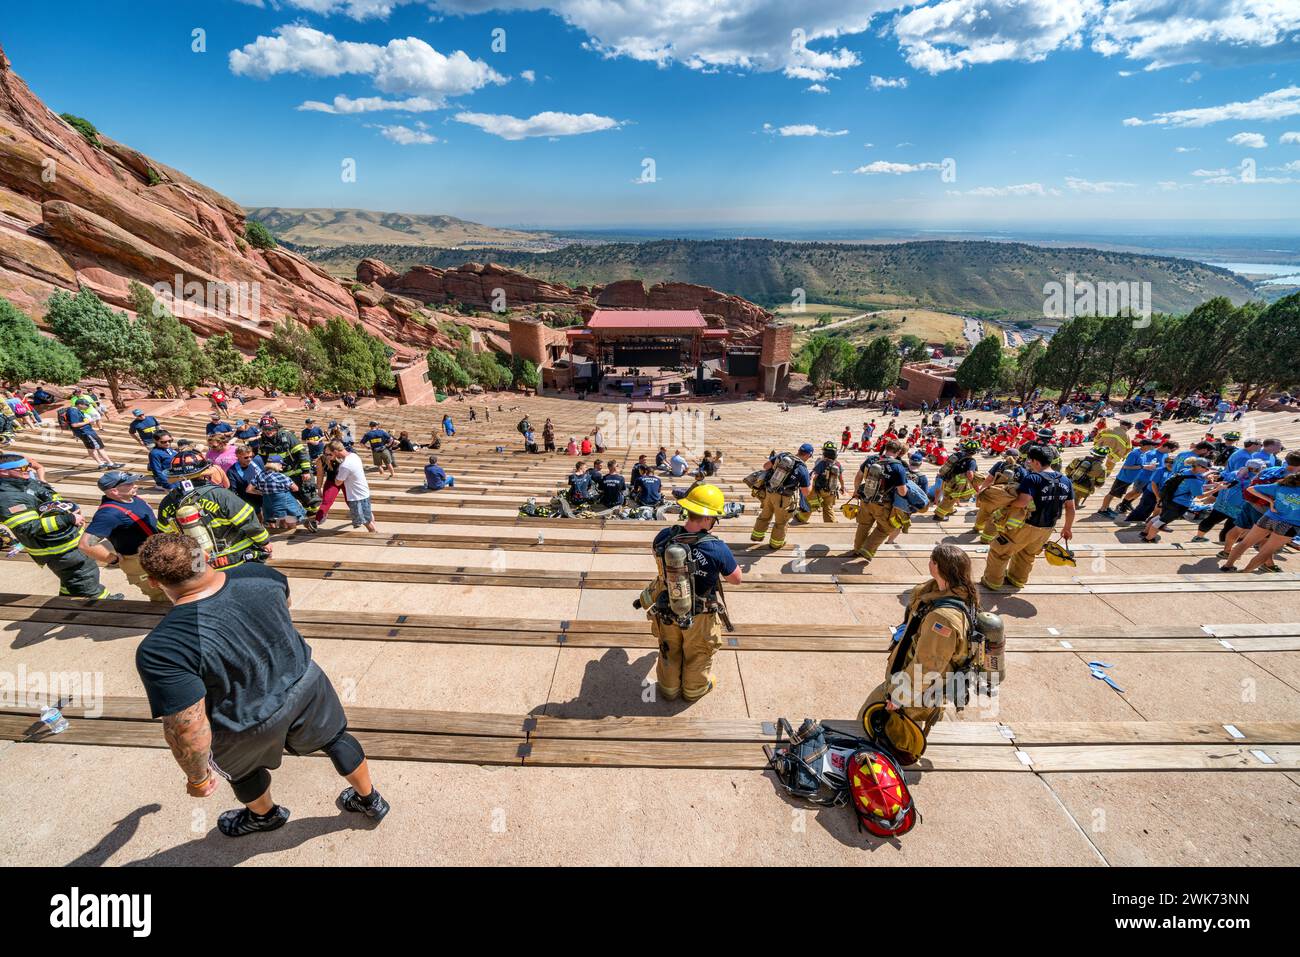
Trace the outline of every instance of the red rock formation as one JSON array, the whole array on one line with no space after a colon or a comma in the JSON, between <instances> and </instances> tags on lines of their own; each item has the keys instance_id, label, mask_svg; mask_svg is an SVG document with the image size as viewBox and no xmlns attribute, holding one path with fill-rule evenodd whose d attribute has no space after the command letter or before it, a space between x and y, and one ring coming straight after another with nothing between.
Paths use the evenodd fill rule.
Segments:
<instances>
[{"instance_id":1,"label":"red rock formation","mask_svg":"<svg viewBox=\"0 0 1300 957\"><path fill-rule=\"evenodd\" d=\"M313 325L337 315L359 322L403 353L421 353L433 344L449 345L432 321L415 316L418 304L375 289L359 295L304 258L283 249L260 250L244 242L245 218L240 205L181 173L101 134L99 149L46 107L13 70L0 48L0 293L39 319L50 292L86 285L114 306L129 308L129 281L181 289L180 296L160 294L178 316L202 336L230 331L238 345L251 351L268 334L273 323L288 316ZM226 286L243 294L223 295Z\"/></svg>"},{"instance_id":2,"label":"red rock formation","mask_svg":"<svg viewBox=\"0 0 1300 957\"><path fill-rule=\"evenodd\" d=\"M597 308L699 309L713 325L725 326L741 337L756 336L773 318L771 314L741 297L725 294L705 286L676 282L658 284L647 290L640 280L617 281L602 287L571 287L538 279L494 263L467 263L452 270L419 265L400 275L378 259L364 259L357 267L357 280L427 304L461 303L477 309L494 309L496 303L503 302L507 311L528 310L536 315L538 307L570 307L587 318Z\"/></svg>"}]
</instances>

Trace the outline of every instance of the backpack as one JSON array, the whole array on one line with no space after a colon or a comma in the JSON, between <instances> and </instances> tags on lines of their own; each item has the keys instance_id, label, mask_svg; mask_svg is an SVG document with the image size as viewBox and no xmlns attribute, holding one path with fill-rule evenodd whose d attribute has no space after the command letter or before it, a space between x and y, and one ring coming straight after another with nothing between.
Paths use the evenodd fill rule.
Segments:
<instances>
[{"instance_id":1,"label":"backpack","mask_svg":"<svg viewBox=\"0 0 1300 957\"><path fill-rule=\"evenodd\" d=\"M838 470L842 468L838 463L828 460L823 460L826 464L817 471L813 485L813 490L819 492L826 492L832 490L832 479L831 481L832 470Z\"/></svg>"},{"instance_id":2,"label":"backpack","mask_svg":"<svg viewBox=\"0 0 1300 957\"><path fill-rule=\"evenodd\" d=\"M947 481L968 471L973 460L970 455L954 455L948 459L944 465L938 470L937 477L942 481Z\"/></svg>"},{"instance_id":3,"label":"backpack","mask_svg":"<svg viewBox=\"0 0 1300 957\"><path fill-rule=\"evenodd\" d=\"M1160 490L1161 502L1167 504L1172 503L1174 497L1177 493L1184 480L1190 477L1190 474L1181 472L1166 479Z\"/></svg>"},{"instance_id":4,"label":"backpack","mask_svg":"<svg viewBox=\"0 0 1300 957\"><path fill-rule=\"evenodd\" d=\"M858 497L863 504L890 502L894 491L900 484L892 470L887 475L884 465L898 460L882 456L873 456L867 459L863 473L863 480L856 491Z\"/></svg>"},{"instance_id":5,"label":"backpack","mask_svg":"<svg viewBox=\"0 0 1300 957\"><path fill-rule=\"evenodd\" d=\"M58 410L56 417L57 423L57 427L62 430L67 431L71 431L71 424L69 420L69 415L72 408L71 405Z\"/></svg>"},{"instance_id":6,"label":"backpack","mask_svg":"<svg viewBox=\"0 0 1300 957\"><path fill-rule=\"evenodd\" d=\"M928 496L915 481L910 480L896 490L895 495L903 498L910 513L922 511L929 507L930 501Z\"/></svg>"},{"instance_id":7,"label":"backpack","mask_svg":"<svg viewBox=\"0 0 1300 957\"><path fill-rule=\"evenodd\" d=\"M519 433L523 434L529 431L530 425L529 421L526 417L517 424L516 428Z\"/></svg>"},{"instance_id":8,"label":"backpack","mask_svg":"<svg viewBox=\"0 0 1300 957\"><path fill-rule=\"evenodd\" d=\"M782 452L776 456L765 482L766 491L778 494L789 494L795 488L795 481L792 477L799 462L795 456L787 452Z\"/></svg>"},{"instance_id":9,"label":"backpack","mask_svg":"<svg viewBox=\"0 0 1300 957\"><path fill-rule=\"evenodd\" d=\"M857 736L830 729L811 718L805 719L796 733L786 718L778 719L778 739L783 736L788 743L785 747L764 745L769 767L785 792L820 806L835 807L850 804L856 814L859 828L879 837L901 836L911 830L920 819L901 770L887 748Z\"/></svg>"}]
</instances>

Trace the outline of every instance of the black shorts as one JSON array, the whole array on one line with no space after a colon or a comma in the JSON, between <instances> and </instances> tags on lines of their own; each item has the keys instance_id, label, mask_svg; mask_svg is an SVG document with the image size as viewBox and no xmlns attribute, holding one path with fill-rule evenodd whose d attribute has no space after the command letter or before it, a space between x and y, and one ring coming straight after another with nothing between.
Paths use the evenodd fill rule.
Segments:
<instances>
[{"instance_id":1,"label":"black shorts","mask_svg":"<svg viewBox=\"0 0 1300 957\"><path fill-rule=\"evenodd\" d=\"M98 450L103 448L104 444L102 440L92 428L87 427L76 433L87 450L92 451Z\"/></svg>"},{"instance_id":2,"label":"black shorts","mask_svg":"<svg viewBox=\"0 0 1300 957\"><path fill-rule=\"evenodd\" d=\"M1121 480L1117 478L1114 481L1108 493L1109 496L1114 497L1122 496L1128 491L1133 482L1126 480Z\"/></svg>"},{"instance_id":3,"label":"black shorts","mask_svg":"<svg viewBox=\"0 0 1300 957\"><path fill-rule=\"evenodd\" d=\"M297 755L305 755L321 749L347 729L347 717L330 681L314 660L292 691L289 700L273 715L258 726L236 732L223 731L213 727L212 750L213 760L223 775L234 781L243 780L263 769L274 770L280 766L284 751Z\"/></svg>"},{"instance_id":4,"label":"black shorts","mask_svg":"<svg viewBox=\"0 0 1300 957\"><path fill-rule=\"evenodd\" d=\"M1159 524L1166 525L1182 518L1187 511L1187 507L1179 504L1172 503L1163 506L1159 516Z\"/></svg>"},{"instance_id":5,"label":"black shorts","mask_svg":"<svg viewBox=\"0 0 1300 957\"><path fill-rule=\"evenodd\" d=\"M1300 533L1300 526L1288 523L1280 519L1271 518L1266 515L1258 520L1255 527L1262 528L1274 534L1284 535L1288 538L1293 538Z\"/></svg>"}]
</instances>

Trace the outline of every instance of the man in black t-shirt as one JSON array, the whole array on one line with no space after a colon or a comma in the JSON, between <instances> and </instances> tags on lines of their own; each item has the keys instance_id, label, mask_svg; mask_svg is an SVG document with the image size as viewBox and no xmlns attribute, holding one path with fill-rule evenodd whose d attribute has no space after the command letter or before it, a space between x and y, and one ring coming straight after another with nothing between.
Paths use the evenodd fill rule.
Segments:
<instances>
[{"instance_id":1,"label":"man in black t-shirt","mask_svg":"<svg viewBox=\"0 0 1300 957\"><path fill-rule=\"evenodd\" d=\"M347 731L347 718L329 680L311 658L311 650L294 627L289 611L287 579L278 571L252 562L222 572L209 567L196 543L180 533L148 537L140 552L141 564L151 580L175 605L137 647L136 664L155 718L161 717L166 741L186 775L190 796L207 797L216 789L218 776L226 778L245 807L220 814L218 829L230 837L277 829L289 819L289 810L273 802L270 791L271 770L279 767L285 749L296 756L324 750L350 785L338 798L342 807L379 821L390 807L373 786L362 746Z\"/></svg>"},{"instance_id":2,"label":"man in black t-shirt","mask_svg":"<svg viewBox=\"0 0 1300 957\"><path fill-rule=\"evenodd\" d=\"M1036 559L1050 539L1063 514L1064 519L1059 538L1068 542L1071 538L1076 509L1072 481L1052 467L1052 452L1040 447L1033 447L1026 454L1027 471L1019 480L1016 500L1010 504L1009 509L1027 509L1032 505L1021 527L1003 532L990 547L981 584L993 591L1001 590L1004 583L1019 589L1027 584Z\"/></svg>"}]
</instances>

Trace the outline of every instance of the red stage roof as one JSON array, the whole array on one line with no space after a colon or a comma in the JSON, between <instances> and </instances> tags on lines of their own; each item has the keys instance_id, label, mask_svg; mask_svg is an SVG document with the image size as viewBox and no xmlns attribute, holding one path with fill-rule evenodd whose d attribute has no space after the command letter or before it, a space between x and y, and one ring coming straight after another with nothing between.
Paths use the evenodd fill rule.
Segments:
<instances>
[{"instance_id":1,"label":"red stage roof","mask_svg":"<svg viewBox=\"0 0 1300 957\"><path fill-rule=\"evenodd\" d=\"M702 330L708 326L699 310L597 310L587 322L587 329L677 329Z\"/></svg>"}]
</instances>

